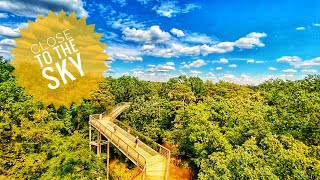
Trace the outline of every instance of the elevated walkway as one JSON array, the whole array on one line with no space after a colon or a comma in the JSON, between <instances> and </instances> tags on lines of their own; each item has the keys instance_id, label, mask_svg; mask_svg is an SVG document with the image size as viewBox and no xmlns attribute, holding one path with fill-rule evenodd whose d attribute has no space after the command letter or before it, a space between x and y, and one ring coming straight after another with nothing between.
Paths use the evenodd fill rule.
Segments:
<instances>
[{"instance_id":1,"label":"elevated walkway","mask_svg":"<svg viewBox=\"0 0 320 180\"><path fill-rule=\"evenodd\" d=\"M129 159L142 170L142 179L151 180L159 180L168 179L169 173L170 154L170 150L158 144L156 148L152 148L143 142L139 140L137 148L135 143L136 137L126 131L122 128L114 123L116 117L122 113L125 110L130 107L130 103L120 103L113 108L107 115L107 113L90 115L89 121L90 129L90 148L92 144L93 145L97 146L97 154L99 155L101 152L101 145L108 144L108 154L109 152L109 142L110 142L117 148ZM99 132L96 142L91 140L91 133L92 127ZM101 140L101 134L108 140L107 142Z\"/></svg>"}]
</instances>

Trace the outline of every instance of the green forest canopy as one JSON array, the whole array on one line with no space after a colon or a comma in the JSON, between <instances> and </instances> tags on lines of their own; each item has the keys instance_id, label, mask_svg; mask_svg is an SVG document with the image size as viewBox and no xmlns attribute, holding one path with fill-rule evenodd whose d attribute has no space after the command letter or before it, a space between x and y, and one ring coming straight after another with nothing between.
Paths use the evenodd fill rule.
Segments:
<instances>
[{"instance_id":1,"label":"green forest canopy","mask_svg":"<svg viewBox=\"0 0 320 180\"><path fill-rule=\"evenodd\" d=\"M183 76L171 79L164 83L142 81L133 77L125 76L115 79L108 76L100 85L99 91L93 93L91 99L86 99L79 105L73 104L69 109L62 107L56 109L51 106L45 107L40 103L32 103L32 97L23 95L23 88L16 87L16 78L11 75L14 68L6 62L0 60L0 179L95 179L97 173L104 174L103 161L89 151L88 142L88 118L90 114L102 112L111 108L117 103L127 101L133 102L132 107L118 118L145 135L160 143L168 144L174 154L189 162L197 179L205 180L212 179L320 179L320 75L309 76L302 80L291 81L271 80L256 86L246 86L223 82L215 84L209 81L203 82L200 78Z\"/></svg>"}]
</instances>

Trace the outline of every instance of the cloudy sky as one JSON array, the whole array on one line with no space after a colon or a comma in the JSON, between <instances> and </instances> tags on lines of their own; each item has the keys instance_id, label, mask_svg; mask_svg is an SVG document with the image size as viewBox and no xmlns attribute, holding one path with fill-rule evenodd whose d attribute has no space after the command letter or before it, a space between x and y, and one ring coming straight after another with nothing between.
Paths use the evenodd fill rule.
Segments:
<instances>
[{"instance_id":1,"label":"cloudy sky","mask_svg":"<svg viewBox=\"0 0 320 180\"><path fill-rule=\"evenodd\" d=\"M256 84L271 78L294 79L300 79L309 74L318 74L320 70L320 2L315 0L263 0L259 1L253 0L202 0L198 1L142 0L43 0L36 1L15 0L0 0L0 55L11 58L10 50L16 45L12 39L20 36L19 29L27 27L28 20L35 21L38 14L47 14L48 10L59 12L62 8L67 12L76 12L79 18L86 15L88 24L96 24L95 31L103 33L102 42L109 44L105 51L110 57L107 63L111 68L104 75L118 77L124 75L131 75L143 79L155 81L165 81L169 78L181 75L195 76L214 81L224 80L244 84Z\"/></svg>"}]
</instances>

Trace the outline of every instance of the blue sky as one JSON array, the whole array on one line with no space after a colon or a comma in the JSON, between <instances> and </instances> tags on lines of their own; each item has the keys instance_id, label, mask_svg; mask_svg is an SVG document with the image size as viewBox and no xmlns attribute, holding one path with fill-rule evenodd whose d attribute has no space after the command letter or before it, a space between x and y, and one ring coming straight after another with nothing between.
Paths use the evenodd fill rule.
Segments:
<instances>
[{"instance_id":1,"label":"blue sky","mask_svg":"<svg viewBox=\"0 0 320 180\"><path fill-rule=\"evenodd\" d=\"M300 79L309 74L318 74L320 70L320 2L315 0L282 0L281 2L273 0L228 0L175 1L145 0L58 0L54 1L46 0L32 1L28 2L24 0L0 0L0 55L11 58L10 50L15 46L12 39L20 36L19 28L27 26L27 20L35 20L37 14L47 14L48 10L58 12L62 9L68 12L76 12L79 17L87 16L87 24L96 24L95 31L103 33L102 42L109 44L105 51L110 57L107 63L111 68L104 75L118 77L124 75L129 75L152 81L165 81L172 77L181 75L198 76L205 80L211 80L215 82L222 80L243 84L257 84L271 78L292 79Z\"/></svg>"}]
</instances>

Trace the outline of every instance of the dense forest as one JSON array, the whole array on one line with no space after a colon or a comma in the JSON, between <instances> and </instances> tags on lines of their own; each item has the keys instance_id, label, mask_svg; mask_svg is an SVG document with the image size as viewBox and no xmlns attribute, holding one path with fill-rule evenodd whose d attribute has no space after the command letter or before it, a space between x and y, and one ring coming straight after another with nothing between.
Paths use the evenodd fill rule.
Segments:
<instances>
[{"instance_id":1,"label":"dense forest","mask_svg":"<svg viewBox=\"0 0 320 180\"><path fill-rule=\"evenodd\" d=\"M106 77L104 82L100 82L100 89L92 94L91 99L84 99L81 104L72 104L69 108L63 107L56 108L52 106L44 107L41 102L33 103L31 96L25 96L23 88L16 86L16 78L11 75L15 68L8 63L1 59L0 64L0 179L95 179L97 174L105 175L105 162L103 158L97 158L94 152L90 152L88 144L88 118L90 114L103 112L120 102L132 102L132 107L119 116L119 120L129 125L149 138L170 148L174 157L178 157L181 162L187 162L187 166L192 169L195 179L205 180L222 179L320 179L320 75L309 76L302 80L291 81L275 80L269 80L257 86L245 86L221 81L215 84L209 81L205 82L199 78L182 76L173 78L164 83L143 81L133 77L125 76L118 78ZM125 179L120 172L112 172L112 179ZM114 153L113 158L121 154Z\"/></svg>"}]
</instances>

